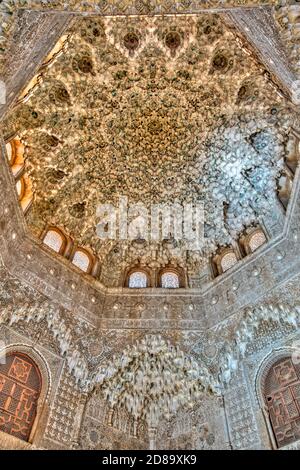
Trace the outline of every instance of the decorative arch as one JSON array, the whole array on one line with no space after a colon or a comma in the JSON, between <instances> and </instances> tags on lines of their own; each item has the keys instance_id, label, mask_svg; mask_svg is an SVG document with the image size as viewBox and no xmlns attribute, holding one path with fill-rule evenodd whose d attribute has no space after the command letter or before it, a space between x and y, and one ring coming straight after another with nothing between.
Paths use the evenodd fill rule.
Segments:
<instances>
[{"instance_id":1,"label":"decorative arch","mask_svg":"<svg viewBox=\"0 0 300 470\"><path fill-rule=\"evenodd\" d=\"M147 274L143 271L139 271L141 270L137 271L133 271L128 277L128 287L131 288L147 288L148 286L148 278Z\"/></svg>"},{"instance_id":2,"label":"decorative arch","mask_svg":"<svg viewBox=\"0 0 300 470\"><path fill-rule=\"evenodd\" d=\"M23 198L25 194L25 184L24 179L22 176L16 183L16 188L19 201L21 201Z\"/></svg>"},{"instance_id":3,"label":"decorative arch","mask_svg":"<svg viewBox=\"0 0 300 470\"><path fill-rule=\"evenodd\" d=\"M266 243L267 240L265 235L263 231L261 229L257 229L257 230L253 232L249 235L248 244L250 252L252 253L262 246L262 245Z\"/></svg>"},{"instance_id":4,"label":"decorative arch","mask_svg":"<svg viewBox=\"0 0 300 470\"><path fill-rule=\"evenodd\" d=\"M221 255L220 264L220 265L222 272L223 273L227 272L230 269L237 263L238 259L234 250L229 250L227 251Z\"/></svg>"},{"instance_id":5,"label":"decorative arch","mask_svg":"<svg viewBox=\"0 0 300 470\"><path fill-rule=\"evenodd\" d=\"M223 274L228 271L235 265L239 262L239 257L236 251L232 246L228 246L228 247L221 248L217 254L213 257L212 262L212 266L213 274L216 276Z\"/></svg>"},{"instance_id":6,"label":"decorative arch","mask_svg":"<svg viewBox=\"0 0 300 470\"><path fill-rule=\"evenodd\" d=\"M83 354L79 351L74 337L72 332L72 328L68 326L64 319L60 314L60 312L46 301L41 305L34 306L30 305L24 305L22 309L21 309L16 306L13 309L9 308L5 309L0 312L0 326L2 323L11 326L23 320L28 323L32 321L38 323L44 320L46 321L48 329L56 340L60 351L61 357L66 359L69 372L74 376L76 383L80 383L83 389L87 389L90 384L88 379L89 373L87 365Z\"/></svg>"},{"instance_id":7,"label":"decorative arch","mask_svg":"<svg viewBox=\"0 0 300 470\"><path fill-rule=\"evenodd\" d=\"M232 343L227 345L225 353L220 357L219 364L219 380L222 386L225 386L230 383L232 376L238 368L240 360L245 357L248 345L255 340L256 334L261 322L271 320L279 324L282 322L290 325L293 329L297 330L300 323L299 319L300 307L299 305L291 306L292 305L272 304L261 305L252 309L251 308L247 308L236 330Z\"/></svg>"},{"instance_id":8,"label":"decorative arch","mask_svg":"<svg viewBox=\"0 0 300 470\"><path fill-rule=\"evenodd\" d=\"M39 352L32 347L22 344L14 344L0 350L0 356L5 355L6 359L5 363L0 366L0 430L12 436L32 444L35 438L38 424L45 409L45 405L49 397L51 380L50 372L45 359Z\"/></svg>"},{"instance_id":9,"label":"decorative arch","mask_svg":"<svg viewBox=\"0 0 300 470\"><path fill-rule=\"evenodd\" d=\"M168 265L159 271L158 276L158 287L165 288L181 288L186 286L185 278L183 270L179 269L178 268L171 265Z\"/></svg>"},{"instance_id":10,"label":"decorative arch","mask_svg":"<svg viewBox=\"0 0 300 470\"><path fill-rule=\"evenodd\" d=\"M201 366L196 359L182 350L178 351L178 346L174 346L170 340L159 334L142 335L133 342L128 343L124 350L114 355L101 364L98 370L95 381L95 391L102 389L103 396L109 401L112 411L115 407L124 408L138 419L144 419L150 427L157 427L161 418L167 414L171 415L177 411L179 407L191 400L196 402L199 398L201 392L205 390L219 395L219 389L210 371L202 362ZM151 368L162 376L162 380L158 384L158 388L154 390L146 385L141 388L139 378L147 368L149 354L152 358ZM167 360L170 372L165 380L163 366ZM134 364L136 374L128 374L128 364ZM138 397L138 401L133 400L134 406L131 400L127 400L127 396L132 397ZM146 374L145 379L151 385L152 377ZM177 398L180 394L182 398L179 402ZM178 364L178 355L180 355L181 360ZM117 388L116 384L121 384Z\"/></svg>"},{"instance_id":11,"label":"decorative arch","mask_svg":"<svg viewBox=\"0 0 300 470\"><path fill-rule=\"evenodd\" d=\"M173 271L168 271L170 270L166 271L160 276L161 287L164 288L179 288L180 286L179 275Z\"/></svg>"},{"instance_id":12,"label":"decorative arch","mask_svg":"<svg viewBox=\"0 0 300 470\"><path fill-rule=\"evenodd\" d=\"M259 365L256 375L255 380L255 389L257 402L261 408L264 404L264 399L262 391L267 374L270 368L276 361L285 357L290 356L295 352L295 348L289 347L278 348L273 350L266 355L262 360Z\"/></svg>"},{"instance_id":13,"label":"decorative arch","mask_svg":"<svg viewBox=\"0 0 300 470\"><path fill-rule=\"evenodd\" d=\"M267 237L264 231L261 227L255 227L257 228L252 228L248 230L241 236L240 241L241 248L245 255L248 255L253 253L263 245L267 242Z\"/></svg>"},{"instance_id":14,"label":"decorative arch","mask_svg":"<svg viewBox=\"0 0 300 470\"><path fill-rule=\"evenodd\" d=\"M151 287L151 274L148 269L145 268L138 265L128 270L125 276L124 288L125 287L132 288L146 288Z\"/></svg>"},{"instance_id":15,"label":"decorative arch","mask_svg":"<svg viewBox=\"0 0 300 470\"><path fill-rule=\"evenodd\" d=\"M295 353L299 354L295 347L287 347L272 351L262 362L259 367L256 377L255 382L256 397L264 418L273 448L280 448L298 441L300 441L300 364L292 359Z\"/></svg>"},{"instance_id":16,"label":"decorative arch","mask_svg":"<svg viewBox=\"0 0 300 470\"><path fill-rule=\"evenodd\" d=\"M67 245L67 238L63 232L63 231L56 227L51 226L47 228L42 237L43 243L45 245L57 253L63 255L65 252Z\"/></svg>"},{"instance_id":17,"label":"decorative arch","mask_svg":"<svg viewBox=\"0 0 300 470\"><path fill-rule=\"evenodd\" d=\"M6 151L7 157L11 170L16 182L16 189L20 205L24 213L26 213L30 207L32 203L33 199L33 194L32 183L28 175L24 173L25 167L25 145L19 137L15 137L6 143Z\"/></svg>"},{"instance_id":18,"label":"decorative arch","mask_svg":"<svg viewBox=\"0 0 300 470\"><path fill-rule=\"evenodd\" d=\"M17 306L10 308L2 309L0 317L0 325L5 324L11 326L23 320L27 323L33 322L38 323L45 320L50 331L56 341L62 358L65 358L69 372L75 379L76 383L81 385L82 389L87 390L90 385L89 372L87 364L83 353L79 351L76 339L73 334L73 330L71 326L67 324L64 318L60 313L59 309L55 308L50 302L45 301L42 305L38 303L35 305L30 304L24 305L22 309ZM37 363L42 366L40 367L44 370L42 361ZM36 349L29 349L35 353ZM38 361L39 356L36 356Z\"/></svg>"},{"instance_id":19,"label":"decorative arch","mask_svg":"<svg viewBox=\"0 0 300 470\"><path fill-rule=\"evenodd\" d=\"M6 143L6 148L7 158L12 172L14 177L18 178L23 171L25 166L25 147L23 143L19 137L15 137L15 138Z\"/></svg>"},{"instance_id":20,"label":"decorative arch","mask_svg":"<svg viewBox=\"0 0 300 470\"><path fill-rule=\"evenodd\" d=\"M92 271L93 266L94 262L93 258L90 252L83 248L76 248L72 258L72 263L82 271L88 274Z\"/></svg>"},{"instance_id":21,"label":"decorative arch","mask_svg":"<svg viewBox=\"0 0 300 470\"><path fill-rule=\"evenodd\" d=\"M32 203L33 199L32 183L28 176L26 174L22 176L21 176L16 183L16 188L20 204L22 209L24 213L26 213L30 207Z\"/></svg>"}]
</instances>

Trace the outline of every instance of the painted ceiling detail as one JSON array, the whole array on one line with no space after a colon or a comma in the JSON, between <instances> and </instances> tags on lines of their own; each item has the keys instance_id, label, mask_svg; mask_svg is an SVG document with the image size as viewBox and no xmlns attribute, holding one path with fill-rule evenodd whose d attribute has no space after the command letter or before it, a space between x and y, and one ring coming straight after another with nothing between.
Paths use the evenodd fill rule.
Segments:
<instances>
[{"instance_id":1,"label":"painted ceiling detail","mask_svg":"<svg viewBox=\"0 0 300 470\"><path fill-rule=\"evenodd\" d=\"M103 277L110 270L110 285L116 285L121 271L127 266L138 263L160 267L171 263L197 271L204 266L208 258L218 247L232 243L244 228L259 221L265 215L273 211L276 203L276 182L281 173L293 118L283 99L266 79L264 69L240 47L232 30L215 14L192 17L146 17L125 22L117 18L100 19L96 18L78 19L73 28L65 52L49 67L27 102L20 104L6 120L3 127L8 137L17 133L26 145L26 169L33 183L35 200L26 218L30 230L39 237L46 224L63 227L80 245L89 247L98 255L103 266ZM148 241L142 246L134 242L102 241L96 235L96 209L101 202L118 205L120 196L127 196L129 203L143 202L148 207L157 203L203 203L205 212L205 244L202 250L189 252L184 242L176 240L172 244Z\"/></svg>"}]
</instances>

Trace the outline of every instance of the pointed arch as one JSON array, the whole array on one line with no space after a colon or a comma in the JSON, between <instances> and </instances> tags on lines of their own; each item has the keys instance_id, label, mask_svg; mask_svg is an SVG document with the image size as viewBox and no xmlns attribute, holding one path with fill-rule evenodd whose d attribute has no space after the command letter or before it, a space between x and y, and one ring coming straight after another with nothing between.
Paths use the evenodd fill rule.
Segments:
<instances>
[{"instance_id":1,"label":"pointed arch","mask_svg":"<svg viewBox=\"0 0 300 470\"><path fill-rule=\"evenodd\" d=\"M285 347L273 351L265 357L259 367L255 381L256 397L263 415L271 442L273 448L281 448L294 443L300 441L300 363L295 358L299 359L299 353L294 347Z\"/></svg>"},{"instance_id":2,"label":"pointed arch","mask_svg":"<svg viewBox=\"0 0 300 470\"><path fill-rule=\"evenodd\" d=\"M16 343L6 347L0 350L0 355L2 359L0 366L0 430L12 436L27 442L33 443L35 439L38 424L46 408L45 406L49 396L51 383L51 379L50 372L45 359L34 347Z\"/></svg>"}]
</instances>

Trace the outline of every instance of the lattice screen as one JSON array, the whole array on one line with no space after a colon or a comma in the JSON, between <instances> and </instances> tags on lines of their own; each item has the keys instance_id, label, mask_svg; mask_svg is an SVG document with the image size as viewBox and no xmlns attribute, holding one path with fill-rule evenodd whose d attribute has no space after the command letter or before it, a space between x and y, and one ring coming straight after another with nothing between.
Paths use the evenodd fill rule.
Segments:
<instances>
[{"instance_id":1,"label":"lattice screen","mask_svg":"<svg viewBox=\"0 0 300 470\"><path fill-rule=\"evenodd\" d=\"M284 446L300 439L300 364L294 364L291 358L285 358L278 361L273 365L268 374L265 381L265 388L264 392L266 403L269 413L270 419L278 447Z\"/></svg>"},{"instance_id":2,"label":"lattice screen","mask_svg":"<svg viewBox=\"0 0 300 470\"><path fill-rule=\"evenodd\" d=\"M15 353L7 356L5 364L0 364L0 430L26 441L29 439L30 433L36 416L37 404L41 389L41 377L36 365L28 356L19 353Z\"/></svg>"}]
</instances>

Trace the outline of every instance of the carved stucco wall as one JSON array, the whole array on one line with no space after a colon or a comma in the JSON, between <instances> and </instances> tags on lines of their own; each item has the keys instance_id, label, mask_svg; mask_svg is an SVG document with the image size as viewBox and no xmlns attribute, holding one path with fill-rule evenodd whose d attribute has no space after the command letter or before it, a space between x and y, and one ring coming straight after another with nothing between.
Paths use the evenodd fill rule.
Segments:
<instances>
[{"instance_id":1,"label":"carved stucco wall","mask_svg":"<svg viewBox=\"0 0 300 470\"><path fill-rule=\"evenodd\" d=\"M145 422L140 421L134 432L134 419L123 409L115 409L112 414L109 404L104 399L98 386L91 385L88 390L75 380L76 372L68 358L77 350L87 362L91 375L114 357L121 356L127 344L131 345L148 335L161 335L197 361L203 367L207 367L217 377L222 359L230 350L223 348L225 342L229 347L234 341L234 337L245 314L243 309L228 320L209 330L161 328L158 324L156 328L147 328L115 329L88 328L85 323L68 318L68 314L17 280L2 267L1 272L1 340L8 345L20 345L30 353L40 354L46 362L51 384L46 409L40 419L36 436L30 448L73 448L124 449L149 447L149 431ZM264 358L279 348L292 347L300 336L293 323L273 320L265 313L247 344L244 359L240 358L237 371L233 371L231 381L220 394L214 395L202 392L191 408L182 409L168 420L164 420L156 437L157 447L184 449L231 448L236 449L271 448L271 442L256 392L256 378ZM273 296L269 296L262 302L268 312L272 301L277 303L279 298L283 304L297 305L299 301L299 275L292 281L286 282ZM77 339L73 338L65 357L61 353L61 340L58 336L58 330L64 331L64 321L70 326L73 320L72 331L78 334ZM1 447L10 446L24 448L24 443L2 434L0 436ZM46 318L55 312L59 313L60 329L48 325ZM27 315L31 311L31 320ZM292 307L291 311L298 310Z\"/></svg>"}]
</instances>

